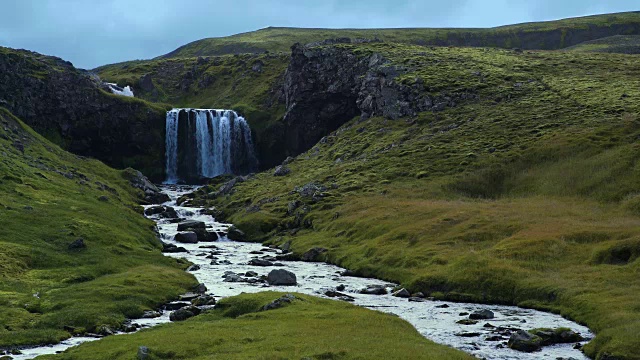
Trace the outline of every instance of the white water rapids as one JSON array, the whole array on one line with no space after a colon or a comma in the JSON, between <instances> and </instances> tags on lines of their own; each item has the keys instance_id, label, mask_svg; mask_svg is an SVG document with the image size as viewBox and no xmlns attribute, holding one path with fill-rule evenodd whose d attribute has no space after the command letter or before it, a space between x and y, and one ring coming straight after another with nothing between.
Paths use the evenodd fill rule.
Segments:
<instances>
[{"instance_id":1,"label":"white water rapids","mask_svg":"<svg viewBox=\"0 0 640 360\"><path fill-rule=\"evenodd\" d=\"M159 231L164 242L178 245L188 249L188 253L166 254L173 257L184 258L201 267L192 274L208 288L208 292L218 299L243 293L251 293L268 290L303 293L323 297L326 290L334 290L339 285L345 285L344 293L354 298L354 304L372 309L395 314L412 324L423 336L436 342L456 348L483 359L566 359L587 360L585 356L571 344L561 344L543 347L541 351L530 353L517 352L505 346L508 339L505 335L497 340L495 331L498 327L523 329L567 327L589 339L594 335L585 327L565 319L558 315L510 306L487 305L436 301L414 302L389 295L362 295L358 291L372 285L383 285L390 291L395 285L380 280L342 276L343 269L334 265L296 261L280 261L282 266L270 267L247 266L249 260L267 255L275 256L277 250L266 248L260 244L229 241L226 237L212 243L184 244L175 243L173 239L177 231L177 224L157 217L151 217L157 222ZM223 282L223 275L229 271L239 274L253 271L266 276L272 269L284 268L296 274L298 286L268 286L262 283L251 284L244 282ZM225 232L229 225L216 222L211 216L201 215L198 208L176 206L176 199L182 194L193 191L193 187L166 186L163 191L173 199L165 205L174 207L181 218L206 222L208 231ZM86 341L95 340L91 338L75 338L52 347L42 347L24 350L22 355L14 356L15 360L31 359L38 355L52 354ZM473 325L463 325L455 322L469 317L461 314L486 309L494 311L495 319L483 320ZM169 321L169 311L165 311L160 318L134 320L134 322L147 327ZM211 265L212 260L205 257L213 251L218 265ZM201 248L215 244L215 249ZM494 337L494 341L487 341L487 337ZM486 327L487 322L496 328ZM473 333L478 335L466 337Z\"/></svg>"}]
</instances>

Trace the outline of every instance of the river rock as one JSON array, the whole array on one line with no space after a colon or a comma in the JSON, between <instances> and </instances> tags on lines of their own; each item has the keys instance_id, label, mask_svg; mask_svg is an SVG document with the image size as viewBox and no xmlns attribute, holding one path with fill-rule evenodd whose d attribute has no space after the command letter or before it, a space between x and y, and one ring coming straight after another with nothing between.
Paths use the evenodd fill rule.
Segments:
<instances>
[{"instance_id":1,"label":"river rock","mask_svg":"<svg viewBox=\"0 0 640 360\"><path fill-rule=\"evenodd\" d=\"M194 264L190 266L185 270L188 272L197 271L201 269L200 265Z\"/></svg>"},{"instance_id":2,"label":"river rock","mask_svg":"<svg viewBox=\"0 0 640 360\"><path fill-rule=\"evenodd\" d=\"M556 344L565 343L572 343L579 342L585 339L579 334L569 329L561 329L536 329L529 332L534 335L540 337L542 340L542 345L545 346Z\"/></svg>"},{"instance_id":3,"label":"river rock","mask_svg":"<svg viewBox=\"0 0 640 360\"><path fill-rule=\"evenodd\" d=\"M178 231L184 231L196 229L204 229L206 228L206 224L204 222L200 221L191 220L187 220L178 224Z\"/></svg>"},{"instance_id":4,"label":"river rock","mask_svg":"<svg viewBox=\"0 0 640 360\"><path fill-rule=\"evenodd\" d=\"M166 209L162 206L158 205L156 206L152 206L144 210L144 214L147 216L151 216L159 214L164 212L165 210Z\"/></svg>"},{"instance_id":5,"label":"river rock","mask_svg":"<svg viewBox=\"0 0 640 360\"><path fill-rule=\"evenodd\" d=\"M206 293L208 289L204 283L200 283L194 287L193 291L198 294L202 294Z\"/></svg>"},{"instance_id":6,"label":"river rock","mask_svg":"<svg viewBox=\"0 0 640 360\"><path fill-rule=\"evenodd\" d=\"M540 350L542 346L542 340L541 338L526 331L522 330L518 330L517 332L512 333L508 341L508 346L512 349L525 352L532 352Z\"/></svg>"},{"instance_id":7,"label":"river rock","mask_svg":"<svg viewBox=\"0 0 640 360\"><path fill-rule=\"evenodd\" d=\"M208 231L205 229L193 229L193 232L195 232L197 236L197 240L201 242L208 242L217 241L218 237L217 233Z\"/></svg>"},{"instance_id":8,"label":"river rock","mask_svg":"<svg viewBox=\"0 0 640 360\"><path fill-rule=\"evenodd\" d=\"M144 311L141 318L146 319L156 318L162 316L162 315L160 312L156 311Z\"/></svg>"},{"instance_id":9,"label":"river rock","mask_svg":"<svg viewBox=\"0 0 640 360\"><path fill-rule=\"evenodd\" d=\"M311 262L319 262L323 261L322 256L322 254L326 253L329 249L318 247L314 247L309 250L302 255L301 259L302 261Z\"/></svg>"},{"instance_id":10,"label":"river rock","mask_svg":"<svg viewBox=\"0 0 640 360\"><path fill-rule=\"evenodd\" d=\"M411 296L410 292L404 288L401 289L393 293L392 296L396 297L405 298L410 298Z\"/></svg>"},{"instance_id":11,"label":"river rock","mask_svg":"<svg viewBox=\"0 0 640 360\"><path fill-rule=\"evenodd\" d=\"M228 230L227 237L229 240L236 241L246 241L246 237L245 233L240 230L236 227L235 226L231 226Z\"/></svg>"},{"instance_id":12,"label":"river rock","mask_svg":"<svg viewBox=\"0 0 640 360\"><path fill-rule=\"evenodd\" d=\"M163 246L162 252L167 253L179 253L188 252L188 250L183 247L179 247L174 244L166 243L162 242Z\"/></svg>"},{"instance_id":13,"label":"river rock","mask_svg":"<svg viewBox=\"0 0 640 360\"><path fill-rule=\"evenodd\" d=\"M493 319L495 316L493 312L489 310L485 309L481 310L479 310L475 311L469 315L469 318L475 320L480 320Z\"/></svg>"},{"instance_id":14,"label":"river rock","mask_svg":"<svg viewBox=\"0 0 640 360\"><path fill-rule=\"evenodd\" d=\"M190 302L180 301L179 302L175 302L169 303L164 305L164 309L170 311L178 310L185 307L190 305Z\"/></svg>"},{"instance_id":15,"label":"river rock","mask_svg":"<svg viewBox=\"0 0 640 360\"><path fill-rule=\"evenodd\" d=\"M268 284L276 286L280 285L287 286L297 285L297 279L295 274L289 271L282 269L276 269L278 270L273 270L268 274L267 279Z\"/></svg>"},{"instance_id":16,"label":"river rock","mask_svg":"<svg viewBox=\"0 0 640 360\"><path fill-rule=\"evenodd\" d=\"M175 311L170 314L170 321L176 322L177 321L183 321L189 318L199 315L201 311L200 309L194 306L188 306L186 307Z\"/></svg>"},{"instance_id":17,"label":"river rock","mask_svg":"<svg viewBox=\"0 0 640 360\"><path fill-rule=\"evenodd\" d=\"M192 305L197 306L211 306L216 304L216 301L214 297L209 295L202 295L192 300L191 301Z\"/></svg>"},{"instance_id":18,"label":"river rock","mask_svg":"<svg viewBox=\"0 0 640 360\"><path fill-rule=\"evenodd\" d=\"M385 295L388 293L385 287L380 285L373 285L365 288L361 290L360 291L361 294L374 295Z\"/></svg>"},{"instance_id":19,"label":"river rock","mask_svg":"<svg viewBox=\"0 0 640 360\"><path fill-rule=\"evenodd\" d=\"M287 294L279 298L264 306L263 305L262 311L274 310L283 306L286 304L291 303L291 301L295 299L295 296L291 294Z\"/></svg>"},{"instance_id":20,"label":"river rock","mask_svg":"<svg viewBox=\"0 0 640 360\"><path fill-rule=\"evenodd\" d=\"M263 267L272 266L274 265L273 262L263 259L253 258L255 259L251 259L248 263L248 265L255 266L261 266Z\"/></svg>"},{"instance_id":21,"label":"river rock","mask_svg":"<svg viewBox=\"0 0 640 360\"><path fill-rule=\"evenodd\" d=\"M193 232L182 232L184 233L180 233L176 234L174 239L176 242L183 243L188 243L193 244L198 243L197 233Z\"/></svg>"}]
</instances>

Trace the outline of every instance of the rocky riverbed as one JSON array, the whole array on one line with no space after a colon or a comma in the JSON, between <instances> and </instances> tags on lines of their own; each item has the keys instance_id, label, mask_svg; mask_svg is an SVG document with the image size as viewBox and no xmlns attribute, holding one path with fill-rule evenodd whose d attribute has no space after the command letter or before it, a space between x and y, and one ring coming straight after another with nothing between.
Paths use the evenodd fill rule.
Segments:
<instances>
[{"instance_id":1,"label":"rocky riverbed","mask_svg":"<svg viewBox=\"0 0 640 360\"><path fill-rule=\"evenodd\" d=\"M213 304L212 300L240 294L270 290L286 292L297 292L349 302L372 309L395 314L409 322L424 336L438 343L445 344L485 359L587 359L578 348L594 335L585 327L553 314L518 307L433 301L420 294L411 294L406 291L398 291L397 285L374 279L351 277L345 269L325 263L302 261L287 261L287 256L282 250L265 247L261 244L232 241L228 239L242 237L228 224L219 223L199 209L177 206L176 199L194 187L167 186L163 190L172 199L161 207L146 206L146 214L156 222L168 256L187 259L194 264L189 270L203 285L196 293L187 295L182 300L166 305L163 310L148 314L147 319L134 320L131 325L135 328L147 327L195 315L199 310L179 309L195 303L205 309ZM23 350L23 354L12 357L17 360L30 359L38 355L54 353L95 338L74 338L55 346ZM538 338L532 337L526 331L539 328L568 329L557 333L540 333ZM518 342L523 350L536 350L530 353L509 348L509 340ZM313 250L305 257L313 261ZM559 341L566 343L547 345Z\"/></svg>"}]
</instances>

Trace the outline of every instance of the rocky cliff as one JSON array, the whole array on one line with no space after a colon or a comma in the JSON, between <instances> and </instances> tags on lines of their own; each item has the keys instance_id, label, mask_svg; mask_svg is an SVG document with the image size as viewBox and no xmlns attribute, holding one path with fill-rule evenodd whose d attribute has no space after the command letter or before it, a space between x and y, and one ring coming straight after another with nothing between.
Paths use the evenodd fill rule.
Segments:
<instances>
[{"instance_id":1,"label":"rocky cliff","mask_svg":"<svg viewBox=\"0 0 640 360\"><path fill-rule=\"evenodd\" d=\"M140 100L110 94L101 89L101 83L99 79L73 67L70 63L54 57L50 57L27 51L0 48L0 106L5 107L21 118L37 131L67 149L77 154L98 158L112 166L121 168L129 166L139 168L156 180L162 178L163 168L165 107L161 105L152 105Z\"/></svg>"}]
</instances>

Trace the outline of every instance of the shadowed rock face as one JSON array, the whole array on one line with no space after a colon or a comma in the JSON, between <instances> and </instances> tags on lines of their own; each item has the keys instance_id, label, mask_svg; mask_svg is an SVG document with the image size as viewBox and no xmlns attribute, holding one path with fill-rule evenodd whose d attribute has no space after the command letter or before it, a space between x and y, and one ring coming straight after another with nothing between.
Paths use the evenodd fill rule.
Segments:
<instances>
[{"instance_id":1,"label":"shadowed rock face","mask_svg":"<svg viewBox=\"0 0 640 360\"><path fill-rule=\"evenodd\" d=\"M332 46L316 47L297 44L292 47L292 58L285 75L284 92L286 111L284 118L288 154L296 155L309 149L323 137L354 117L368 118L374 116L382 116L391 119L414 115L420 111L439 111L455 106L457 102L475 98L474 94L461 93L457 94L441 94L434 96L426 95L424 83L418 82L410 86L398 83L394 79L407 71L402 67L394 65L378 53L367 55L357 55L351 49Z\"/></svg>"},{"instance_id":2,"label":"shadowed rock face","mask_svg":"<svg viewBox=\"0 0 640 360\"><path fill-rule=\"evenodd\" d=\"M155 180L161 179L163 171L164 129L165 114L163 109L151 107L146 103L109 94L102 90L100 80L76 68L69 62L27 51L7 50L0 49L0 106L7 108L37 131L74 153L97 158L112 166L122 168L129 166L136 167Z\"/></svg>"}]
</instances>

